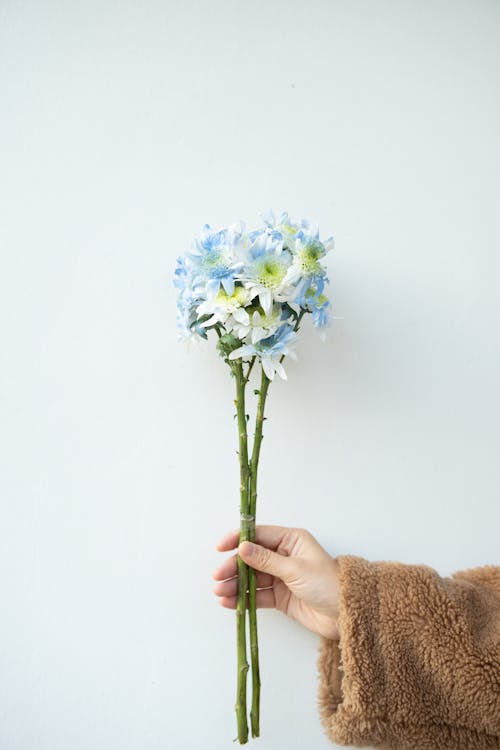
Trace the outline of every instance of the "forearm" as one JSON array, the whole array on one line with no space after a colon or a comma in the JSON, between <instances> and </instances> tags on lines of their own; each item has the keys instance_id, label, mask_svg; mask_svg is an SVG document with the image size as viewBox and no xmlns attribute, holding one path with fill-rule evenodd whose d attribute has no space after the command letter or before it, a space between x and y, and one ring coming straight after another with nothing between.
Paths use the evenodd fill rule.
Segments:
<instances>
[{"instance_id":1,"label":"forearm","mask_svg":"<svg viewBox=\"0 0 500 750\"><path fill-rule=\"evenodd\" d=\"M454 578L442 578L431 568L421 565L405 565L395 562L369 562L356 556L339 556L339 642L322 638L318 665L320 674L320 715L329 737L337 743L414 750L478 749L500 747L500 569L493 566L455 574Z\"/></svg>"}]
</instances>

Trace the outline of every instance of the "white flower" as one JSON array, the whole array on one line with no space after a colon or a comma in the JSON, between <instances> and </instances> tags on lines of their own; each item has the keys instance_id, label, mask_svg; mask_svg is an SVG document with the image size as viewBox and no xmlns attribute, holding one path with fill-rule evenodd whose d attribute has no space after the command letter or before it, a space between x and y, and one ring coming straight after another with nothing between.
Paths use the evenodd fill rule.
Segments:
<instances>
[{"instance_id":1,"label":"white flower","mask_svg":"<svg viewBox=\"0 0 500 750\"><path fill-rule=\"evenodd\" d=\"M230 353L229 358L231 360L242 358L250 358L257 356L261 361L263 370L269 379L272 381L276 372L284 380L288 379L286 373L281 363L281 359L286 356L296 360L296 355L293 348L296 341L297 335L292 326L287 323L283 323L273 335L261 340L256 343L247 343Z\"/></svg>"},{"instance_id":2,"label":"white flower","mask_svg":"<svg viewBox=\"0 0 500 750\"><path fill-rule=\"evenodd\" d=\"M248 250L248 257L243 271L236 276L251 293L251 300L258 296L260 304L265 314L269 315L272 311L274 302L289 302L293 300L296 290L285 278L293 258L288 250L283 250L282 241L273 241L264 234L259 234Z\"/></svg>"},{"instance_id":3,"label":"white flower","mask_svg":"<svg viewBox=\"0 0 500 750\"><path fill-rule=\"evenodd\" d=\"M292 250L293 256L293 260L284 279L284 283L295 284L301 280L321 277L325 277L325 269L320 262L320 258L324 257L327 251L325 245L317 239L305 235L301 232L298 232Z\"/></svg>"},{"instance_id":4,"label":"white flower","mask_svg":"<svg viewBox=\"0 0 500 750\"><path fill-rule=\"evenodd\" d=\"M206 300L197 307L197 314L198 318L208 314L212 316L201 324L205 328L221 322L224 325L230 316L236 321L241 324L249 324L249 316L244 306L250 301L250 292L242 286L235 286L233 292L230 296L224 289L220 289L215 298Z\"/></svg>"},{"instance_id":5,"label":"white flower","mask_svg":"<svg viewBox=\"0 0 500 750\"><path fill-rule=\"evenodd\" d=\"M229 319L226 324L226 328L234 333L241 339L247 337L249 341L253 344L274 334L283 322L282 317L282 306L278 304L274 304L270 314L266 315L262 309L258 310L254 310L249 319L248 323L243 324L235 320Z\"/></svg>"}]
</instances>

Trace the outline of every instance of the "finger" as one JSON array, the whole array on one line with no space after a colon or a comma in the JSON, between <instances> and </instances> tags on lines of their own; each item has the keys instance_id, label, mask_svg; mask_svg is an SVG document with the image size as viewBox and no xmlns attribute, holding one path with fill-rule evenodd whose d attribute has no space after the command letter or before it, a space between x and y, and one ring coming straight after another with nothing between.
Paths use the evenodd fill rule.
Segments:
<instances>
[{"instance_id":1,"label":"finger","mask_svg":"<svg viewBox=\"0 0 500 750\"><path fill-rule=\"evenodd\" d=\"M275 608L276 604L274 592L272 588L257 590L256 599L257 608ZM226 608L232 609L236 609L238 596L230 596L228 597L221 597L219 600L221 605Z\"/></svg>"},{"instance_id":2,"label":"finger","mask_svg":"<svg viewBox=\"0 0 500 750\"><path fill-rule=\"evenodd\" d=\"M229 551L236 548L238 545L240 530L238 529L226 533L216 545L216 549L220 551Z\"/></svg>"},{"instance_id":3,"label":"finger","mask_svg":"<svg viewBox=\"0 0 500 750\"><path fill-rule=\"evenodd\" d=\"M217 569L213 571L212 576L215 580L223 580L234 577L237 573L237 555L233 555L225 560Z\"/></svg>"},{"instance_id":4,"label":"finger","mask_svg":"<svg viewBox=\"0 0 500 750\"><path fill-rule=\"evenodd\" d=\"M269 573L274 576L278 577L286 583L290 582L296 575L297 571L297 559L276 553L265 547L245 541L239 545L239 554L244 561L254 569Z\"/></svg>"},{"instance_id":5,"label":"finger","mask_svg":"<svg viewBox=\"0 0 500 750\"><path fill-rule=\"evenodd\" d=\"M286 527L271 525L257 525L256 530L255 541L259 544L275 551L283 540L286 534L290 532L290 528ZM216 549L220 551L229 551L238 547L239 543L240 529L236 529L226 533L218 543Z\"/></svg>"},{"instance_id":6,"label":"finger","mask_svg":"<svg viewBox=\"0 0 500 750\"><path fill-rule=\"evenodd\" d=\"M212 576L216 581L223 581L234 577L238 575L237 566L237 555L233 555L225 560L218 568L213 571ZM268 574L259 573L257 579L257 585L263 587L272 585L273 580L273 576ZM263 581L263 583L259 583L259 581Z\"/></svg>"},{"instance_id":7,"label":"finger","mask_svg":"<svg viewBox=\"0 0 500 750\"><path fill-rule=\"evenodd\" d=\"M216 583L213 589L214 593L218 596L229 596L236 595L238 591L238 577ZM273 585L273 576L265 573L258 572L256 576L256 585L257 589L267 588Z\"/></svg>"},{"instance_id":8,"label":"finger","mask_svg":"<svg viewBox=\"0 0 500 750\"><path fill-rule=\"evenodd\" d=\"M266 588L272 586L274 582L274 577L270 574L263 572L258 571L255 576L256 580L256 588Z\"/></svg>"}]
</instances>

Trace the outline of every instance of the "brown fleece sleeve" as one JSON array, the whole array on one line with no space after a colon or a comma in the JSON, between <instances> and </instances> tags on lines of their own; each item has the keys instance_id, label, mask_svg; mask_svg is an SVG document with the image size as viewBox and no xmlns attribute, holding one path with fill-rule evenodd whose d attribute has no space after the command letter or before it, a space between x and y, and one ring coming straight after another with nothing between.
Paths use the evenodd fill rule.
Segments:
<instances>
[{"instance_id":1,"label":"brown fleece sleeve","mask_svg":"<svg viewBox=\"0 0 500 750\"><path fill-rule=\"evenodd\" d=\"M370 562L358 556L338 556L340 581L338 622L340 641L321 638L318 660L319 680L319 715L328 737L338 745L371 746L388 750L483 750L500 748L500 567L490 565L454 573L451 578L443 578L427 565L409 565L397 562Z\"/></svg>"}]
</instances>

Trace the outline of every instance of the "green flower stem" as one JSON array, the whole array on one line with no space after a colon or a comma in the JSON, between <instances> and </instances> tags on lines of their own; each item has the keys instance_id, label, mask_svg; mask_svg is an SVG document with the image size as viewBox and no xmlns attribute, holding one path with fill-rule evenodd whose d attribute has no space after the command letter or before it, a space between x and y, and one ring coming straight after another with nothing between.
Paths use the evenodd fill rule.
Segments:
<instances>
[{"instance_id":1,"label":"green flower stem","mask_svg":"<svg viewBox=\"0 0 500 750\"><path fill-rule=\"evenodd\" d=\"M237 630L237 694L235 708L237 720L238 738L240 745L248 742L247 702L246 698L248 665L246 647L246 596L248 585L248 576L249 566L237 555L238 583L238 597L236 610ZM248 540L249 534L247 518L249 510L249 475L247 429L245 409L245 379L241 360L237 360L233 366L236 382L236 403L239 439L240 485L240 542Z\"/></svg>"},{"instance_id":2,"label":"green flower stem","mask_svg":"<svg viewBox=\"0 0 500 750\"><path fill-rule=\"evenodd\" d=\"M237 695L235 709L237 718L238 738L240 744L246 744L248 740L247 699L247 674L249 669L246 644L246 628L247 590L248 592L248 604L252 677L252 704L250 713L252 737L260 737L260 679L256 599L257 595L255 570L246 564L238 555L237 560L238 582L238 597L236 610L237 624ZM258 468L263 432L264 410L270 382L261 365L261 383L257 408L252 456L249 464L247 424L245 402L245 391L256 357L253 357L245 375L241 358L231 363L227 360L230 365L236 380L236 400L239 440L240 484L240 543L247 540L255 542L255 526ZM298 330L305 311L300 311L293 330ZM221 332L216 328L219 339Z\"/></svg>"},{"instance_id":3,"label":"green flower stem","mask_svg":"<svg viewBox=\"0 0 500 750\"><path fill-rule=\"evenodd\" d=\"M257 621L256 586L256 573L253 568L249 568L249 612L250 646L252 673L252 704L250 713L252 737L258 737L260 733L260 689L261 683L260 678ZM256 417L254 438L250 469L250 492L249 517L253 519L249 531L249 541L255 541L255 518L256 512L258 467L262 437L265 405L270 381L261 368L261 383Z\"/></svg>"},{"instance_id":4,"label":"green flower stem","mask_svg":"<svg viewBox=\"0 0 500 750\"><path fill-rule=\"evenodd\" d=\"M254 355L251 360L250 364L248 366L244 381L245 384L249 381L250 375L256 360L256 355Z\"/></svg>"},{"instance_id":5,"label":"green flower stem","mask_svg":"<svg viewBox=\"0 0 500 750\"><path fill-rule=\"evenodd\" d=\"M294 331L297 332L299 329L301 321L305 313L305 310L303 309L302 308L298 316L294 327ZM284 358L285 357L282 357L282 361Z\"/></svg>"}]
</instances>

